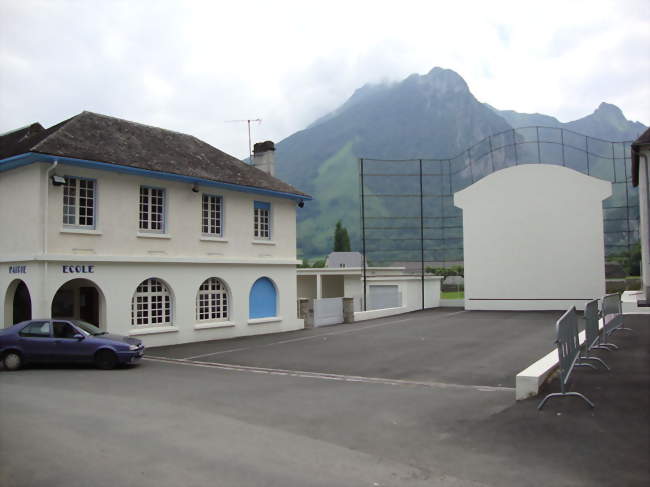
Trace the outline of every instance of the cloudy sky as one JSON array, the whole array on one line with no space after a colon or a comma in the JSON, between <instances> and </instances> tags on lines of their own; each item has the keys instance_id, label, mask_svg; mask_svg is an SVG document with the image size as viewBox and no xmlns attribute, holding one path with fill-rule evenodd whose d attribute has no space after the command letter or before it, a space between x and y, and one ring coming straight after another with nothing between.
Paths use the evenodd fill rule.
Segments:
<instances>
[{"instance_id":1,"label":"cloudy sky","mask_svg":"<svg viewBox=\"0 0 650 487\"><path fill-rule=\"evenodd\" d=\"M589 1L407 1L222 1L0 0L0 133L38 120L46 127L87 110L190 133L240 158L248 153L246 123L226 123L234 119L262 118L261 124L253 124L253 140L281 140L343 103L362 84L401 80L413 72L424 74L435 66L453 69L463 76L476 97L501 109L546 113L566 122L587 115L603 101L617 104L628 118L650 125L650 4L649 0Z\"/></svg>"}]
</instances>

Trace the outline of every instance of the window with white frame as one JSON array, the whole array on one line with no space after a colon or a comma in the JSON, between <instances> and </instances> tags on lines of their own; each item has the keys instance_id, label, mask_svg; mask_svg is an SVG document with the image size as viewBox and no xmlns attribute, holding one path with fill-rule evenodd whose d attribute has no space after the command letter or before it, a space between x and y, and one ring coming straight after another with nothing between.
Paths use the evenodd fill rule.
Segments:
<instances>
[{"instance_id":1,"label":"window with white frame","mask_svg":"<svg viewBox=\"0 0 650 487\"><path fill-rule=\"evenodd\" d=\"M165 283L158 279L154 278L149 278L141 283L136 289L132 299L132 326L140 327L153 326L169 326L172 322L172 311L171 294Z\"/></svg>"},{"instance_id":2,"label":"window with white frame","mask_svg":"<svg viewBox=\"0 0 650 487\"><path fill-rule=\"evenodd\" d=\"M96 202L96 181L91 179L66 176L63 188L63 224L67 226L94 228L96 221L96 214L95 210Z\"/></svg>"},{"instance_id":3,"label":"window with white frame","mask_svg":"<svg viewBox=\"0 0 650 487\"><path fill-rule=\"evenodd\" d=\"M196 309L197 321L224 321L228 319L228 295L226 286L220 279L212 277L206 280L200 286L197 296Z\"/></svg>"},{"instance_id":4,"label":"window with white frame","mask_svg":"<svg viewBox=\"0 0 650 487\"><path fill-rule=\"evenodd\" d=\"M266 202L254 201L254 237L257 239L271 239L271 204Z\"/></svg>"},{"instance_id":5,"label":"window with white frame","mask_svg":"<svg viewBox=\"0 0 650 487\"><path fill-rule=\"evenodd\" d=\"M164 189L141 186L140 189L139 214L139 226L140 230L154 232L159 232L164 233L165 229L165 191Z\"/></svg>"},{"instance_id":6,"label":"window with white frame","mask_svg":"<svg viewBox=\"0 0 650 487\"><path fill-rule=\"evenodd\" d=\"M202 199L202 235L222 237L223 232L223 198L215 195L203 194Z\"/></svg>"}]
</instances>

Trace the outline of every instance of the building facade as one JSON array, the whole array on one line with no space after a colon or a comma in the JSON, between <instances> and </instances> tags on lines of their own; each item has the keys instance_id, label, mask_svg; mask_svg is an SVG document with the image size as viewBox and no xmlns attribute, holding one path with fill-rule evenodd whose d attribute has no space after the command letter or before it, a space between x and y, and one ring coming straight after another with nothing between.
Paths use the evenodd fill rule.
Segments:
<instances>
[{"instance_id":1,"label":"building facade","mask_svg":"<svg viewBox=\"0 0 650 487\"><path fill-rule=\"evenodd\" d=\"M0 265L0 317L5 327L28 318L73 317L93 323L105 331L142 337L148 346L172 344L299 329L304 327L296 312L296 207L310 197L261 170L244 163L191 136L86 112L47 130L36 124L3 136L0 148ZM272 154L263 154L266 166ZM274 148L266 143L265 152Z\"/></svg>"}]
</instances>

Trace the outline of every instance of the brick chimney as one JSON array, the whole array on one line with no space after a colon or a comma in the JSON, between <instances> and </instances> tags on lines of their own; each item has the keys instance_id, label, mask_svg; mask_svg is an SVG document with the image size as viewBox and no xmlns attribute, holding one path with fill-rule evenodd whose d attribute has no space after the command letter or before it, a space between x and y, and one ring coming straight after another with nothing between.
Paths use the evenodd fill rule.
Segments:
<instances>
[{"instance_id":1,"label":"brick chimney","mask_svg":"<svg viewBox=\"0 0 650 487\"><path fill-rule=\"evenodd\" d=\"M254 144L252 162L253 166L273 176L274 176L274 155L275 147L273 141L266 141Z\"/></svg>"}]
</instances>

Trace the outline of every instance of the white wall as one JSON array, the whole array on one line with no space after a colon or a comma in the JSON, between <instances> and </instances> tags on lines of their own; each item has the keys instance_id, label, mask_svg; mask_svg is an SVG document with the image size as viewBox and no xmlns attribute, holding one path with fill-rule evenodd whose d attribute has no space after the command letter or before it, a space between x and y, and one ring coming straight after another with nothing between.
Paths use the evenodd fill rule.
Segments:
<instances>
[{"instance_id":1,"label":"white wall","mask_svg":"<svg viewBox=\"0 0 650 487\"><path fill-rule=\"evenodd\" d=\"M611 183L585 175L565 167L541 164L531 164L512 167L495 172L454 195L455 205L463 209L465 283L465 309L537 310L552 309L565 309L572 305L582 309L586 300L602 296L605 291L603 214L601 201L611 195Z\"/></svg>"},{"instance_id":2,"label":"white wall","mask_svg":"<svg viewBox=\"0 0 650 487\"><path fill-rule=\"evenodd\" d=\"M43 216L43 206L42 187L44 179L44 164L32 164L8 171L0 172L0 257L34 254L42 252Z\"/></svg>"},{"instance_id":3,"label":"white wall","mask_svg":"<svg viewBox=\"0 0 650 487\"><path fill-rule=\"evenodd\" d=\"M642 254L642 278L646 292L646 299L650 299L648 289L650 289L650 190L648 183L650 167L648 165L648 159L650 159L650 150L646 149L641 151L641 155L645 155L645 157L640 157L639 164L639 194L640 216L640 238Z\"/></svg>"}]
</instances>

